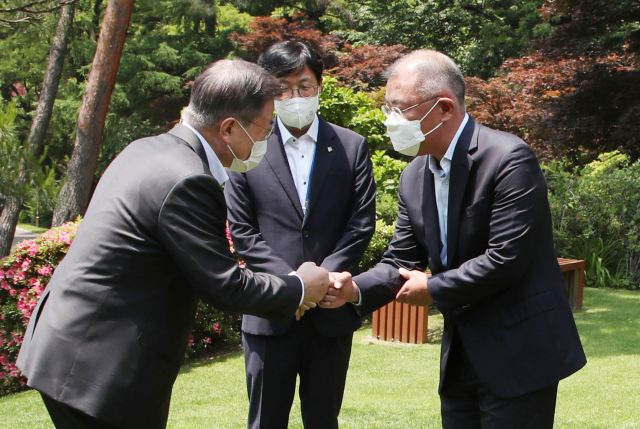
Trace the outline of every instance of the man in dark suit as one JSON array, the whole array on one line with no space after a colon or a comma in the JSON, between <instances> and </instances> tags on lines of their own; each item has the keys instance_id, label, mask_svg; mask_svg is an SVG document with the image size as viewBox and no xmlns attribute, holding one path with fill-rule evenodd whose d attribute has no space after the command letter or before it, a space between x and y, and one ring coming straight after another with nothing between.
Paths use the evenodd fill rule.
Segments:
<instances>
[{"instance_id":1,"label":"man in dark suit","mask_svg":"<svg viewBox=\"0 0 640 429\"><path fill-rule=\"evenodd\" d=\"M368 313L395 298L399 301L420 305L435 303L444 316L439 393L441 397L443 428L552 428L558 381L581 368L586 361L563 287L554 249L546 183L533 151L518 137L481 126L464 112L464 78L451 58L434 51L417 51L401 59L390 68L384 110L387 117L386 126L395 149L408 155L417 156L403 172L398 190L399 212L392 241L379 264L351 280L347 272L338 277L343 286L331 290L320 305L331 309L347 301L359 301L361 313ZM431 272L430 278L423 272L427 266Z\"/></svg>"},{"instance_id":2,"label":"man in dark suit","mask_svg":"<svg viewBox=\"0 0 640 429\"><path fill-rule=\"evenodd\" d=\"M285 274L304 260L312 261L330 271L352 270L357 266L373 234L375 222L375 184L366 140L358 134L322 120L317 113L323 63L317 52L303 42L288 41L275 44L260 56L259 64L279 78L282 85L282 95L276 98L277 129L269 140L265 162L248 173L231 175L229 184L225 189L229 210L230 229L236 249L250 268L276 274ZM245 314L242 325L249 398L250 402L248 424L252 428L287 428L298 374L300 378L299 391L304 428L337 428L350 354L353 331L360 326L360 319L353 308L346 306L335 310L313 309L298 322L291 316L281 322Z\"/></svg>"},{"instance_id":3,"label":"man in dark suit","mask_svg":"<svg viewBox=\"0 0 640 429\"><path fill-rule=\"evenodd\" d=\"M55 272L29 323L17 363L28 380L28 385L40 391L54 423L60 428L163 428L166 424L171 391L184 355L199 296L222 310L241 311L265 317L288 318L301 306L311 307L323 297L330 279L327 272L311 263L302 265L297 274L276 276L240 269L229 250L225 234L226 207L221 185L228 178L223 166L245 171L259 162L261 142L272 128L273 102L279 83L259 66L241 61L220 61L205 70L193 83L191 98L182 122L168 133L132 142L112 163L101 178L70 250Z\"/></svg>"}]
</instances>

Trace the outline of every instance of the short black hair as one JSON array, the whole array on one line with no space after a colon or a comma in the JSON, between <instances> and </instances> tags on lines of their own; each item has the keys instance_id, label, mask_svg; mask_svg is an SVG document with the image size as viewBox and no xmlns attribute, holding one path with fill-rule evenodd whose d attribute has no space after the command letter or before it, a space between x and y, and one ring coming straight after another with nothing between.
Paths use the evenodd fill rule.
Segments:
<instances>
[{"instance_id":1,"label":"short black hair","mask_svg":"<svg viewBox=\"0 0 640 429\"><path fill-rule=\"evenodd\" d=\"M322 58L317 49L307 42L296 40L288 40L271 45L266 51L261 54L258 60L259 65L277 77L281 77L300 70L306 65L309 67L314 74L318 82L321 82L324 64Z\"/></svg>"}]
</instances>

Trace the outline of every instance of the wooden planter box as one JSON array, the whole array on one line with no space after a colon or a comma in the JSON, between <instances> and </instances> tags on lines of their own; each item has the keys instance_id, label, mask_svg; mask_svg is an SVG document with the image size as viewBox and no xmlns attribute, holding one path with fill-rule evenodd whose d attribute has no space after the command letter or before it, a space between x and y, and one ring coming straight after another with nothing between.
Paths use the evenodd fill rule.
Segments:
<instances>
[{"instance_id":1,"label":"wooden planter box","mask_svg":"<svg viewBox=\"0 0 640 429\"><path fill-rule=\"evenodd\" d=\"M572 310L581 310L582 308L585 268L585 261L562 258L558 258L558 262L562 273L564 285Z\"/></svg>"},{"instance_id":2,"label":"wooden planter box","mask_svg":"<svg viewBox=\"0 0 640 429\"><path fill-rule=\"evenodd\" d=\"M381 340L402 342L407 343L422 344L427 342L428 324L428 306L416 306L393 301L372 313L372 326L373 336Z\"/></svg>"},{"instance_id":3,"label":"wooden planter box","mask_svg":"<svg viewBox=\"0 0 640 429\"><path fill-rule=\"evenodd\" d=\"M428 306L415 306L393 301L372 313L372 335L380 340L401 342L405 343L422 344L427 342L428 326ZM581 260L575 260L563 258L558 258L559 267L562 273L565 288L571 307L574 311L582 308L585 262Z\"/></svg>"}]
</instances>

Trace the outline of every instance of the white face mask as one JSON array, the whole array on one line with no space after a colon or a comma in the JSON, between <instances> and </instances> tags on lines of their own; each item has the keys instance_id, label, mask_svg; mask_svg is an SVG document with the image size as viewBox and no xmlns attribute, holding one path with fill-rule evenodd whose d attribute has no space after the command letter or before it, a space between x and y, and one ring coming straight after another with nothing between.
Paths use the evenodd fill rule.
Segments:
<instances>
[{"instance_id":1,"label":"white face mask","mask_svg":"<svg viewBox=\"0 0 640 429\"><path fill-rule=\"evenodd\" d=\"M301 129L311 124L314 119L319 107L319 94L309 97L299 97L282 100L275 100L274 102L276 114L285 125L297 129Z\"/></svg>"},{"instance_id":2,"label":"white face mask","mask_svg":"<svg viewBox=\"0 0 640 429\"><path fill-rule=\"evenodd\" d=\"M440 100L439 98L428 112L419 120L408 120L400 113L396 112L392 112L387 117L384 123L387 129L387 133L391 140L394 150L402 154L410 156L416 156L425 137L432 133L441 126L445 122L441 122L428 132L423 134L421 128L421 123L433 110L438 104Z\"/></svg>"},{"instance_id":3,"label":"white face mask","mask_svg":"<svg viewBox=\"0 0 640 429\"><path fill-rule=\"evenodd\" d=\"M238 123L245 133L251 140L253 144L249 157L245 160L239 159L229 145L227 146L234 158L231 164L228 168L232 171L242 173L246 172L254 168L259 164L266 153L267 149L267 138L255 142L253 139L238 120Z\"/></svg>"}]
</instances>

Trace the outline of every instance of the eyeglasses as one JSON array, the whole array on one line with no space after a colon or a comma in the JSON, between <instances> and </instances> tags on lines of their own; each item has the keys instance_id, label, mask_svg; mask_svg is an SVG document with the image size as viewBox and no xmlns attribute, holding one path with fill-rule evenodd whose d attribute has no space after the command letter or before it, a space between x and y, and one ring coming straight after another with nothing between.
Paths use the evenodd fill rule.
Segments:
<instances>
[{"instance_id":1,"label":"eyeglasses","mask_svg":"<svg viewBox=\"0 0 640 429\"><path fill-rule=\"evenodd\" d=\"M435 96L428 99L408 107L401 109L397 107L390 107L386 104L381 106L381 109L384 115L387 117L391 116L392 113L402 116L404 116L404 112L414 108L434 99L440 96Z\"/></svg>"},{"instance_id":2,"label":"eyeglasses","mask_svg":"<svg viewBox=\"0 0 640 429\"><path fill-rule=\"evenodd\" d=\"M270 136L274 133L275 129L275 122L273 122L271 127L269 128L263 126L253 121L249 121L247 122L253 124L262 129L267 130L267 134L260 140L268 140ZM238 124L244 131L249 137L252 141L254 141L253 137L249 134L242 122L235 118L234 118Z\"/></svg>"},{"instance_id":3,"label":"eyeglasses","mask_svg":"<svg viewBox=\"0 0 640 429\"><path fill-rule=\"evenodd\" d=\"M295 88L291 88L287 86L280 86L280 94L275 97L280 100L284 100L289 99L294 97L294 93L297 92L300 97L311 97L317 95L319 86L307 84L303 84Z\"/></svg>"},{"instance_id":4,"label":"eyeglasses","mask_svg":"<svg viewBox=\"0 0 640 429\"><path fill-rule=\"evenodd\" d=\"M263 140L268 140L270 136L274 133L275 129L275 122L273 122L270 128L265 127L260 125L253 121L251 121L249 122L265 130L267 130L267 133Z\"/></svg>"}]
</instances>

